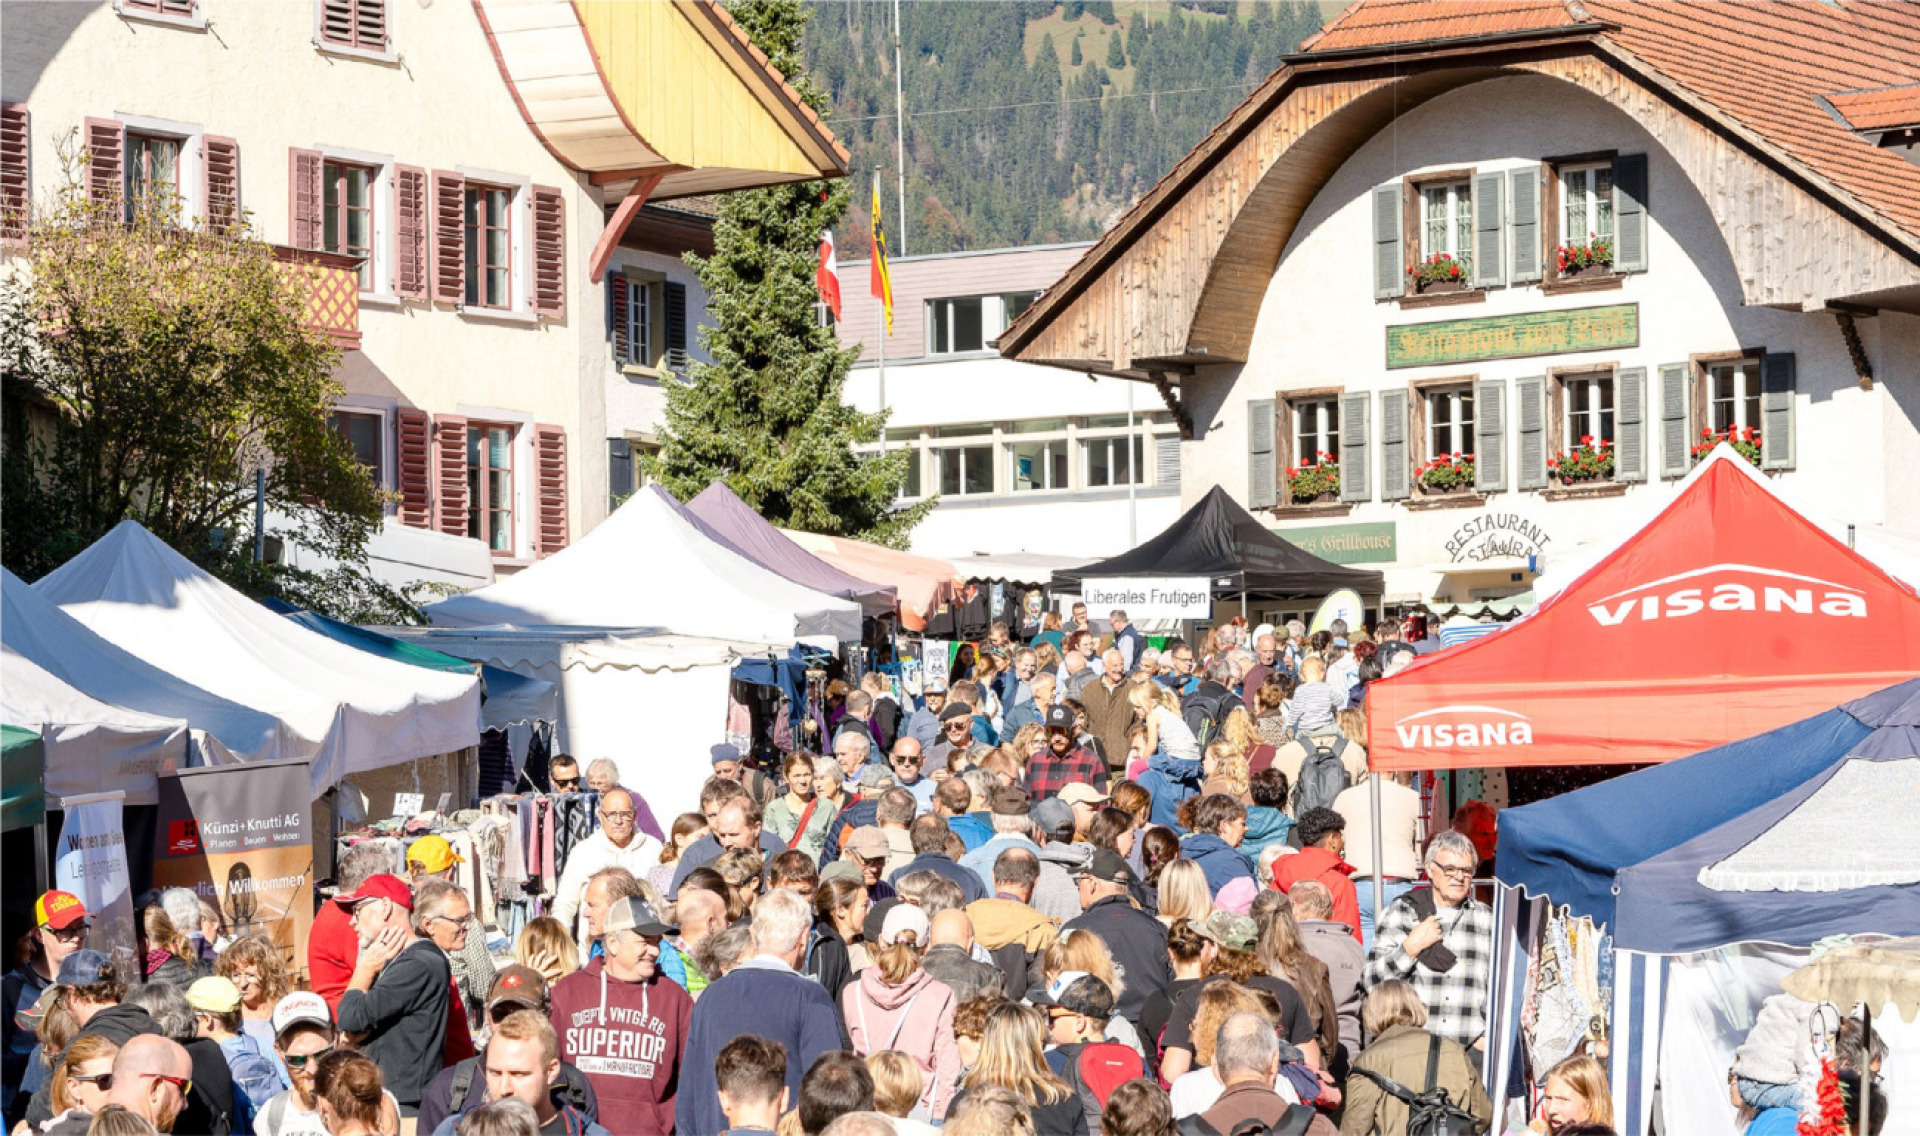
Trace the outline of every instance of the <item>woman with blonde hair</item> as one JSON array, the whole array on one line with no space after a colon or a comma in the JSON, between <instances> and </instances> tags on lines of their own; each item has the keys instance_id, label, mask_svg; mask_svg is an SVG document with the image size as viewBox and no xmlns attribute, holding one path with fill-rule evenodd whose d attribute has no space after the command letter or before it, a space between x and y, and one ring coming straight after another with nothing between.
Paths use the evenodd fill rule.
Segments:
<instances>
[{"instance_id":1,"label":"woman with blonde hair","mask_svg":"<svg viewBox=\"0 0 1920 1136\"><path fill-rule=\"evenodd\" d=\"M1578 1054L1561 1060L1549 1070L1542 1082L1541 1112L1529 1125L1529 1131L1548 1136L1580 1124L1613 1126L1614 1113L1605 1068L1594 1058L1585 1054Z\"/></svg>"},{"instance_id":2,"label":"woman with blonde hair","mask_svg":"<svg viewBox=\"0 0 1920 1136\"><path fill-rule=\"evenodd\" d=\"M1160 873L1157 885L1159 921L1169 926L1182 918L1198 925L1213 912L1212 893L1207 883L1204 871L1196 861L1182 858L1167 863Z\"/></svg>"},{"instance_id":3,"label":"woman with blonde hair","mask_svg":"<svg viewBox=\"0 0 1920 1136\"><path fill-rule=\"evenodd\" d=\"M739 922L750 910L760 894L766 858L756 849L733 849L723 852L714 862L713 867L721 876L727 887L727 916L729 924Z\"/></svg>"},{"instance_id":4,"label":"woman with blonde hair","mask_svg":"<svg viewBox=\"0 0 1920 1136\"><path fill-rule=\"evenodd\" d=\"M1013 736L1007 747L1023 771L1031 759L1039 755L1047 746L1047 737L1045 726L1036 722L1021 727Z\"/></svg>"},{"instance_id":5,"label":"woman with blonde hair","mask_svg":"<svg viewBox=\"0 0 1920 1136\"><path fill-rule=\"evenodd\" d=\"M952 988L932 978L921 965L930 934L929 919L919 907L903 903L887 912L872 961L841 994L842 1015L854 1052L864 1057L885 1050L899 1050L914 1061L926 1082L912 1111L914 1118L935 1122L943 1120L963 1072L953 1026L956 1001Z\"/></svg>"},{"instance_id":6,"label":"woman with blonde hair","mask_svg":"<svg viewBox=\"0 0 1920 1136\"><path fill-rule=\"evenodd\" d=\"M1284 895L1271 893L1282 902L1258 905L1255 921L1260 933L1255 950L1269 974L1287 980L1300 995L1315 1024L1315 1035L1326 1066L1330 1066L1340 1043L1338 1008L1331 987L1329 967L1305 949L1297 922Z\"/></svg>"},{"instance_id":7,"label":"woman with blonde hair","mask_svg":"<svg viewBox=\"0 0 1920 1136\"><path fill-rule=\"evenodd\" d=\"M551 916L540 916L529 921L522 930L514 948L515 961L540 973L549 986L581 968L575 939L558 920Z\"/></svg>"},{"instance_id":8,"label":"woman with blonde hair","mask_svg":"<svg viewBox=\"0 0 1920 1136\"><path fill-rule=\"evenodd\" d=\"M262 1053L274 1055L276 1066L280 1064L274 1045L275 1036L271 1021L274 1008L292 988L278 948L260 934L247 934L233 941L216 959L214 973L232 981L241 995L241 1032L258 1043ZM281 1066L281 1077L286 1080L286 1070Z\"/></svg>"},{"instance_id":9,"label":"woman with blonde hair","mask_svg":"<svg viewBox=\"0 0 1920 1136\"><path fill-rule=\"evenodd\" d=\"M143 964L143 974L148 982L167 982L184 988L197 978L209 972L211 968L198 963L196 951L186 934L177 929L160 904L155 902L141 911L142 930L146 949Z\"/></svg>"},{"instance_id":10,"label":"woman with blonde hair","mask_svg":"<svg viewBox=\"0 0 1920 1136\"><path fill-rule=\"evenodd\" d=\"M664 892L670 889L672 878L678 866L678 860L688 846L706 833L707 823L704 815L698 812L682 813L675 818L669 830L668 837L659 855L659 865L649 870L645 878L658 890Z\"/></svg>"},{"instance_id":11,"label":"woman with blonde hair","mask_svg":"<svg viewBox=\"0 0 1920 1136\"><path fill-rule=\"evenodd\" d=\"M896 1136L934 1136L940 1129L911 1116L923 1094L925 1079L915 1061L904 1052L889 1049L867 1055L866 1063L874 1083L874 1109L890 1118Z\"/></svg>"},{"instance_id":12,"label":"woman with blonde hair","mask_svg":"<svg viewBox=\"0 0 1920 1136\"><path fill-rule=\"evenodd\" d=\"M960 1102L966 1095L996 1088L1009 1092L1032 1109L1033 1130L1051 1136L1088 1136L1085 1112L1076 1092L1050 1069L1043 1054L1048 1032L1047 1017L1039 1010L1026 1004L1009 1002L990 1010L983 1029L978 1060L963 1080L963 1093L956 1103L955 1113L965 1111Z\"/></svg>"},{"instance_id":13,"label":"woman with blonde hair","mask_svg":"<svg viewBox=\"0 0 1920 1136\"><path fill-rule=\"evenodd\" d=\"M1222 726L1221 739L1230 743L1236 755L1243 761L1250 761L1254 751L1261 743L1253 718L1245 706L1235 706L1228 714Z\"/></svg>"},{"instance_id":14,"label":"woman with blonde hair","mask_svg":"<svg viewBox=\"0 0 1920 1136\"><path fill-rule=\"evenodd\" d=\"M92 1034L75 1037L54 1067L46 1083L55 1121L71 1109L98 1115L112 1082L111 1069L119 1047L106 1036Z\"/></svg>"},{"instance_id":15,"label":"woman with blonde hair","mask_svg":"<svg viewBox=\"0 0 1920 1136\"><path fill-rule=\"evenodd\" d=\"M1270 763L1278 749L1292 740L1283 715L1283 706L1292 693L1293 681L1289 676L1277 673L1270 676L1255 692L1253 704L1254 717L1253 724L1261 743L1250 756L1250 761L1258 768Z\"/></svg>"},{"instance_id":16,"label":"woman with blonde hair","mask_svg":"<svg viewBox=\"0 0 1920 1136\"><path fill-rule=\"evenodd\" d=\"M1151 757L1163 756L1180 761L1196 761L1201 757L1199 741L1176 708L1169 706L1172 696L1166 688L1157 683L1135 684L1128 692L1128 698L1138 717L1147 727L1147 738L1143 747Z\"/></svg>"}]
</instances>

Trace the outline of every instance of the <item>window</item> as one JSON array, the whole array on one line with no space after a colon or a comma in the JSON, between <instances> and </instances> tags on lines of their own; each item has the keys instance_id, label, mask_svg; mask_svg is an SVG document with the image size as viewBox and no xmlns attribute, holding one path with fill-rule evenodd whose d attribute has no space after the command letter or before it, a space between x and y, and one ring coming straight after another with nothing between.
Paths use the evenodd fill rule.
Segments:
<instances>
[{"instance_id":1,"label":"window","mask_svg":"<svg viewBox=\"0 0 1920 1136\"><path fill-rule=\"evenodd\" d=\"M199 20L197 0L117 0L116 6L123 15L156 19L161 22L188 22L197 24Z\"/></svg>"},{"instance_id":2,"label":"window","mask_svg":"<svg viewBox=\"0 0 1920 1136\"><path fill-rule=\"evenodd\" d=\"M1013 492L1070 488L1069 444L1066 436L1067 422L1063 419L1017 421L1011 428L1011 433L1028 436L1016 439L1011 446L1011 488ZM1041 438L1029 437L1038 434L1057 434L1057 437Z\"/></svg>"},{"instance_id":3,"label":"window","mask_svg":"<svg viewBox=\"0 0 1920 1136\"><path fill-rule=\"evenodd\" d=\"M1003 308L1004 320L1000 330L1004 331L1006 327L1019 318L1038 298L1040 292L1034 291L1004 294L1000 298Z\"/></svg>"},{"instance_id":4,"label":"window","mask_svg":"<svg viewBox=\"0 0 1920 1136\"><path fill-rule=\"evenodd\" d=\"M369 167L337 162L326 162L323 167L323 191L322 246L325 251L360 257L361 261L357 271L359 288L365 290L373 289L373 190L377 176L376 171Z\"/></svg>"},{"instance_id":5,"label":"window","mask_svg":"<svg viewBox=\"0 0 1920 1136\"><path fill-rule=\"evenodd\" d=\"M993 493L992 444L982 444L956 447L939 447L932 450L937 472L940 493L951 497Z\"/></svg>"},{"instance_id":6,"label":"window","mask_svg":"<svg viewBox=\"0 0 1920 1136\"><path fill-rule=\"evenodd\" d=\"M1474 397L1470 386L1425 391L1428 427L1427 432L1428 460L1444 455L1473 453Z\"/></svg>"},{"instance_id":7,"label":"window","mask_svg":"<svg viewBox=\"0 0 1920 1136\"><path fill-rule=\"evenodd\" d=\"M465 302L473 307L506 308L511 307L511 233L510 212L513 194L509 188L470 184L465 190Z\"/></svg>"},{"instance_id":8,"label":"window","mask_svg":"<svg viewBox=\"0 0 1920 1136\"><path fill-rule=\"evenodd\" d=\"M651 367L656 359L653 336L653 301L654 285L644 280L628 279L625 286L628 290L628 301L626 307L626 340L628 351L627 363Z\"/></svg>"},{"instance_id":9,"label":"window","mask_svg":"<svg viewBox=\"0 0 1920 1136\"><path fill-rule=\"evenodd\" d=\"M1613 240L1613 173L1611 161L1563 167L1558 171L1560 195L1559 230L1562 244L1579 244L1595 238L1609 241Z\"/></svg>"},{"instance_id":10,"label":"window","mask_svg":"<svg viewBox=\"0 0 1920 1136\"><path fill-rule=\"evenodd\" d=\"M128 131L125 137L125 190L126 214L129 221L136 215L149 194L158 190L166 195L157 205L180 195L180 174L181 140L175 137L145 134Z\"/></svg>"},{"instance_id":11,"label":"window","mask_svg":"<svg viewBox=\"0 0 1920 1136\"><path fill-rule=\"evenodd\" d=\"M318 21L318 39L322 45L332 48L342 48L373 53L384 53L387 49L387 0L319 0Z\"/></svg>"},{"instance_id":12,"label":"window","mask_svg":"<svg viewBox=\"0 0 1920 1136\"><path fill-rule=\"evenodd\" d=\"M513 456L514 428L507 425L476 423L467 427L468 508L468 534L483 541L495 553L511 553L513 549Z\"/></svg>"},{"instance_id":13,"label":"window","mask_svg":"<svg viewBox=\"0 0 1920 1136\"><path fill-rule=\"evenodd\" d=\"M985 345L982 297L928 300L928 353L935 355L982 351Z\"/></svg>"},{"instance_id":14,"label":"window","mask_svg":"<svg viewBox=\"0 0 1920 1136\"><path fill-rule=\"evenodd\" d=\"M1583 444L1582 439L1591 438L1595 444L1603 440L1609 443L1616 441L1614 376L1610 371L1560 378L1563 410L1562 439L1565 448L1571 450Z\"/></svg>"},{"instance_id":15,"label":"window","mask_svg":"<svg viewBox=\"0 0 1920 1136\"><path fill-rule=\"evenodd\" d=\"M1472 244L1471 191L1468 179L1423 185L1419 189L1422 220L1420 258L1424 260L1443 252L1463 264L1470 263Z\"/></svg>"},{"instance_id":16,"label":"window","mask_svg":"<svg viewBox=\"0 0 1920 1136\"><path fill-rule=\"evenodd\" d=\"M342 410L335 410L328 416L331 427L347 441L359 463L368 469L376 484L382 484L382 449L383 417L377 413Z\"/></svg>"},{"instance_id":17,"label":"window","mask_svg":"<svg viewBox=\"0 0 1920 1136\"><path fill-rule=\"evenodd\" d=\"M1298 467L1302 461L1314 463L1322 453L1331 455L1332 460L1337 461L1339 456L1338 410L1337 400L1329 398L1290 402L1292 418L1292 446L1290 466Z\"/></svg>"},{"instance_id":18,"label":"window","mask_svg":"<svg viewBox=\"0 0 1920 1136\"><path fill-rule=\"evenodd\" d=\"M1760 429L1761 425L1760 402L1760 367L1757 359L1746 359L1733 362L1711 365L1708 369L1708 420L1714 433L1723 433L1732 427Z\"/></svg>"},{"instance_id":19,"label":"window","mask_svg":"<svg viewBox=\"0 0 1920 1136\"><path fill-rule=\"evenodd\" d=\"M1130 438L1125 436L1090 440L1082 444L1086 455L1086 486L1090 488L1143 483L1144 439L1136 435Z\"/></svg>"}]
</instances>

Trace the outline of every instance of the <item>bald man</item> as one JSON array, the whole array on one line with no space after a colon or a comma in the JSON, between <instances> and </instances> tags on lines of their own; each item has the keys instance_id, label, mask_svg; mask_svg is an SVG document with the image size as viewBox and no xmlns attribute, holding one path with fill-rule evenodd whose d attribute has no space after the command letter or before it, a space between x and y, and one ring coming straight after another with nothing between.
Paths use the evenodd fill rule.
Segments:
<instances>
[{"instance_id":1,"label":"bald man","mask_svg":"<svg viewBox=\"0 0 1920 1136\"><path fill-rule=\"evenodd\" d=\"M185 1093L192 1080L192 1061L185 1048L163 1036L137 1035L118 1051L112 1067L112 1086L106 1094L105 1104L122 1106L151 1123L158 1132L172 1132L174 1123L186 1105ZM85 1136L94 1117L76 1110L67 1112L43 1130L53 1136Z\"/></svg>"},{"instance_id":2,"label":"bald man","mask_svg":"<svg viewBox=\"0 0 1920 1136\"><path fill-rule=\"evenodd\" d=\"M565 869L556 887L554 916L571 930L578 930L575 925L585 887L595 874L609 867L623 868L639 879L659 864L662 843L637 828L635 803L632 794L623 788L614 788L602 795L599 802L600 829L575 846L568 858Z\"/></svg>"},{"instance_id":3,"label":"bald man","mask_svg":"<svg viewBox=\"0 0 1920 1136\"><path fill-rule=\"evenodd\" d=\"M997 966L976 961L971 956L974 940L971 921L964 908L953 908L938 912L931 920L929 939L931 946L921 962L929 975L953 989L957 1004L982 993L1004 992L1005 978Z\"/></svg>"}]
</instances>

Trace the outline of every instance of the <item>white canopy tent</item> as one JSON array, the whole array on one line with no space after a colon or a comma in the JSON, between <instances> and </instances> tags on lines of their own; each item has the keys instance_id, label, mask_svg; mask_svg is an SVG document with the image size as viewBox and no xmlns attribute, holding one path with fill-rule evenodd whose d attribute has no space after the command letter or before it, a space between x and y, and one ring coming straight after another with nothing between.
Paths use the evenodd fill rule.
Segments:
<instances>
[{"instance_id":1,"label":"white canopy tent","mask_svg":"<svg viewBox=\"0 0 1920 1136\"><path fill-rule=\"evenodd\" d=\"M308 753L282 755L310 757L315 797L346 775L477 746L480 729L480 688L477 676L434 671L381 659L313 632L276 615L201 570L134 522L127 521L34 586L37 591L99 634L154 665L206 690L289 722L311 748Z\"/></svg>"},{"instance_id":2,"label":"white canopy tent","mask_svg":"<svg viewBox=\"0 0 1920 1136\"><path fill-rule=\"evenodd\" d=\"M45 749L45 792L51 807L59 807L60 798L111 790L123 790L128 804L157 804L157 775L186 765L190 736L186 720L158 717L101 702L72 687L10 648L0 648L0 721L40 733Z\"/></svg>"},{"instance_id":3,"label":"white canopy tent","mask_svg":"<svg viewBox=\"0 0 1920 1136\"><path fill-rule=\"evenodd\" d=\"M567 548L495 584L424 606L427 617L438 627L522 626L624 628L787 646L797 641L826 645L859 640L862 611L856 603L802 587L700 534L656 485L628 498L607 520Z\"/></svg>"}]
</instances>

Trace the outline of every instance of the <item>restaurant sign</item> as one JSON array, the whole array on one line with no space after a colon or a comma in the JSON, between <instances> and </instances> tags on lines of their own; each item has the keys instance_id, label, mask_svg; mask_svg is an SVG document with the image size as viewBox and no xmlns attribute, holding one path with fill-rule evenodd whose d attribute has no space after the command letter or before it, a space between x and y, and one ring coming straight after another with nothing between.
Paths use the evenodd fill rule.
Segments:
<instances>
[{"instance_id":1,"label":"restaurant sign","mask_svg":"<svg viewBox=\"0 0 1920 1136\"><path fill-rule=\"evenodd\" d=\"M1385 329L1388 369L1633 347L1638 345L1637 303L1591 308L1392 326Z\"/></svg>"},{"instance_id":2,"label":"restaurant sign","mask_svg":"<svg viewBox=\"0 0 1920 1136\"><path fill-rule=\"evenodd\" d=\"M1357 523L1274 529L1274 533L1305 552L1333 563L1342 564L1391 562L1397 559L1396 527L1394 521Z\"/></svg>"}]
</instances>

